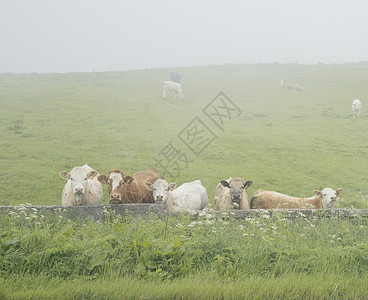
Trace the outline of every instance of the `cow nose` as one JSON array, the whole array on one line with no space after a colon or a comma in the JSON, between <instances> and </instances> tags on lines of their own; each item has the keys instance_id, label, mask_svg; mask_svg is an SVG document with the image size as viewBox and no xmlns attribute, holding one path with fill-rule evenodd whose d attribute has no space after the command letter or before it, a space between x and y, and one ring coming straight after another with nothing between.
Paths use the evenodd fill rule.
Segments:
<instances>
[{"instance_id":1,"label":"cow nose","mask_svg":"<svg viewBox=\"0 0 368 300\"><path fill-rule=\"evenodd\" d=\"M116 200L120 200L120 195L118 194L114 194L116 193L110 195L110 199Z\"/></svg>"},{"instance_id":2,"label":"cow nose","mask_svg":"<svg viewBox=\"0 0 368 300\"><path fill-rule=\"evenodd\" d=\"M162 202L163 200L163 195L157 195L156 198L157 203L158 202Z\"/></svg>"},{"instance_id":3,"label":"cow nose","mask_svg":"<svg viewBox=\"0 0 368 300\"><path fill-rule=\"evenodd\" d=\"M239 200L240 199L240 195L238 193L237 195L233 194L232 197L233 200Z\"/></svg>"},{"instance_id":4,"label":"cow nose","mask_svg":"<svg viewBox=\"0 0 368 300\"><path fill-rule=\"evenodd\" d=\"M83 187L76 187L75 189L75 193L79 194L83 193L83 189L84 191Z\"/></svg>"}]
</instances>

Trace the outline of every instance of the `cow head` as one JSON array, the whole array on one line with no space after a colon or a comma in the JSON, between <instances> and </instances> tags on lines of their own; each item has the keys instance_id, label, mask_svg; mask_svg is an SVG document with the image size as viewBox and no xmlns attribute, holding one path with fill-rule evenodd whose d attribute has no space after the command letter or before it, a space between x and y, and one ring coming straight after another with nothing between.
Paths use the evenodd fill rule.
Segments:
<instances>
[{"instance_id":1,"label":"cow head","mask_svg":"<svg viewBox=\"0 0 368 300\"><path fill-rule=\"evenodd\" d=\"M153 184L150 182L145 182L145 185L148 190L152 191L153 195L154 202L157 204L164 204L166 201L168 197L168 193L176 188L176 183L171 182L173 183L168 184L167 180L161 179L157 179Z\"/></svg>"},{"instance_id":2,"label":"cow head","mask_svg":"<svg viewBox=\"0 0 368 300\"><path fill-rule=\"evenodd\" d=\"M123 188L125 184L130 184L133 180L134 179L130 176L124 176L124 175L121 171L116 169L117 170L111 170L107 176L103 174L102 174L97 177L99 181L103 184L107 184L108 186L109 198L109 203L112 204L122 204Z\"/></svg>"},{"instance_id":3,"label":"cow head","mask_svg":"<svg viewBox=\"0 0 368 300\"><path fill-rule=\"evenodd\" d=\"M321 191L322 195L322 205L324 209L326 209L333 208L337 202L337 198L343 193L343 189L341 188L334 190L330 188L325 188Z\"/></svg>"},{"instance_id":4,"label":"cow head","mask_svg":"<svg viewBox=\"0 0 368 300\"><path fill-rule=\"evenodd\" d=\"M224 187L226 187L230 189L231 198L233 203L238 205L239 206L241 199L242 201L243 190L247 189L252 183L252 181L248 181L244 183L244 181L240 178L232 178L228 183L225 179L220 182Z\"/></svg>"},{"instance_id":5,"label":"cow head","mask_svg":"<svg viewBox=\"0 0 368 300\"><path fill-rule=\"evenodd\" d=\"M62 178L66 180L70 180L72 191L77 205L81 205L84 204L87 187L87 183L88 179L93 179L98 173L98 172L90 168L90 171L87 171L86 168L82 167L74 167L70 173L65 171L61 171L59 174Z\"/></svg>"}]
</instances>

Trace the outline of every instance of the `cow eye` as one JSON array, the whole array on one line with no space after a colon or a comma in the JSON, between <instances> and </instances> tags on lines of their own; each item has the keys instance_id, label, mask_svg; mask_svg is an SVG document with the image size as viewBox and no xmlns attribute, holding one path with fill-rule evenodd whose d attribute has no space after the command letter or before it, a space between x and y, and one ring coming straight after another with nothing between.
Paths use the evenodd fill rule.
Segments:
<instances>
[{"instance_id":1,"label":"cow eye","mask_svg":"<svg viewBox=\"0 0 368 300\"><path fill-rule=\"evenodd\" d=\"M154 191L156 191L156 188L153 188Z\"/></svg>"},{"instance_id":2,"label":"cow eye","mask_svg":"<svg viewBox=\"0 0 368 300\"><path fill-rule=\"evenodd\" d=\"M87 180L87 178L83 179L86 180Z\"/></svg>"},{"instance_id":3,"label":"cow eye","mask_svg":"<svg viewBox=\"0 0 368 300\"><path fill-rule=\"evenodd\" d=\"M69 179L72 181L75 179L71 178Z\"/></svg>"}]
</instances>

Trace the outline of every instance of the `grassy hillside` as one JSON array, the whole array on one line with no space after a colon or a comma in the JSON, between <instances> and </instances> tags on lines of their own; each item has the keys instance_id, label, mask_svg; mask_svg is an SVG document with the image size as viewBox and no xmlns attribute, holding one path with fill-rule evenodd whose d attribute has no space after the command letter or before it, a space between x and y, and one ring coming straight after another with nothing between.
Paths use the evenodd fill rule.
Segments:
<instances>
[{"instance_id":1,"label":"grassy hillside","mask_svg":"<svg viewBox=\"0 0 368 300\"><path fill-rule=\"evenodd\" d=\"M213 66L182 68L184 75L182 82L185 98L181 100L170 95L168 99L162 99L161 82L169 78L170 68L123 72L53 74L0 74L0 167L0 205L14 205L26 202L39 205L61 204L61 192L65 183L57 174L62 170L70 171L73 167L87 163L102 174L114 168L119 168L127 175L154 166L170 181L181 183L198 179L206 186L212 204L215 188L219 181L230 176L238 176L254 182L247 192L250 196L258 188L274 190L296 196L312 196L313 190L328 187L345 189L339 207L366 208L368 192L366 188L368 147L368 116L366 106L368 63L339 65L286 65L274 64ZM226 119L222 131L202 111L221 90L242 111L240 116ZM213 137L207 148L197 140L197 150L201 150L200 155L195 155L179 137L190 143L186 129L197 116L211 131L205 138ZM170 143L183 155L187 155L187 161L179 160L180 173L172 165L167 172L154 161ZM361 118L357 120L352 119L351 102L358 97L363 103ZM280 84L281 79L298 83L304 88L303 92L284 91ZM104 186L104 203L107 203L107 190Z\"/></svg>"}]
</instances>

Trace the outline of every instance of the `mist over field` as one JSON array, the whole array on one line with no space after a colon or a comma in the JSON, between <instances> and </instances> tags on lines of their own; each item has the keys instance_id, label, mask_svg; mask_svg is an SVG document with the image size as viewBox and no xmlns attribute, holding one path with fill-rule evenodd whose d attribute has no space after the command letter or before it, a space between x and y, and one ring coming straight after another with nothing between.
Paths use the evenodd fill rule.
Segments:
<instances>
[{"instance_id":1,"label":"mist over field","mask_svg":"<svg viewBox=\"0 0 368 300\"><path fill-rule=\"evenodd\" d=\"M103 1L69 0L64 1L46 0L3 0L0 4L0 73L10 72L15 73L44 72L48 73L105 71L165 67L177 67L231 63L282 63L295 62L304 64L353 62L366 61L368 57L368 42L366 38L368 25L366 14L368 4L363 0L343 1L295 1L291 0L273 1L269 0L253 1L196 1L192 0L186 1L167 0L151 1L143 0L130 2L114 0Z\"/></svg>"},{"instance_id":2,"label":"mist over field","mask_svg":"<svg viewBox=\"0 0 368 300\"><path fill-rule=\"evenodd\" d=\"M368 2L361 0L341 1L299 0L219 1L135 0L0 0L0 299L368 299L367 161L368 153L367 75L368 71ZM161 211L157 214L148 211L138 218L115 214L107 184L102 185L101 222L81 214L74 220L64 213L68 210L80 211L80 207L61 207L65 185L73 192L67 172L86 163L102 175L119 168L126 177L153 167L168 181L180 186L199 179L207 192L209 205L196 215L161 213L162 207L151 206ZM252 201L259 190L273 191L305 199L327 188L340 196L325 211L315 210L312 218L298 209L290 220L282 210L250 209L245 212L260 214L238 219L236 210L214 212L218 208L217 185L230 177L240 177L249 184L241 187ZM351 107L354 99L361 99L361 115L355 117ZM171 74L184 74L180 84L169 82ZM165 92L164 86L176 86L183 98L170 91ZM85 183L96 171L81 177ZM229 208L242 207L231 202ZM51 213L42 213L45 206Z\"/></svg>"}]
</instances>

